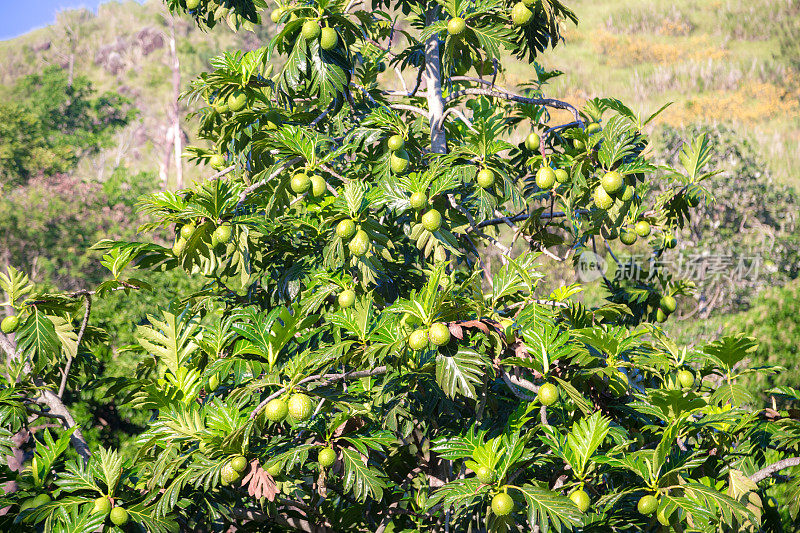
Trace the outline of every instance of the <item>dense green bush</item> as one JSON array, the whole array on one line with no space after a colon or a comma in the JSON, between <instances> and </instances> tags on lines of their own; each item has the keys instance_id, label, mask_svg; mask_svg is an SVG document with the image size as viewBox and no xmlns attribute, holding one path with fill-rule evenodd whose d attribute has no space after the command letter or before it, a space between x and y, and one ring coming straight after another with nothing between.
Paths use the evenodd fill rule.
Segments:
<instances>
[{"instance_id":1,"label":"dense green bush","mask_svg":"<svg viewBox=\"0 0 800 533\"><path fill-rule=\"evenodd\" d=\"M110 235L120 238L134 237L139 219L135 211L136 200L144 193L152 191L156 181L152 173L131 175L123 168L118 168L108 180L102 183L67 174L35 178L7 193L0 205L0 260L32 273L35 280L53 287L75 290L90 285L95 285L104 279L106 270L98 262L99 255L88 250L97 241Z\"/></svg>"},{"instance_id":2,"label":"dense green bush","mask_svg":"<svg viewBox=\"0 0 800 533\"><path fill-rule=\"evenodd\" d=\"M97 96L88 79L81 77L70 80L66 71L56 66L49 66L40 73L23 77L10 87L0 87L0 190L7 192L10 187L24 184L32 177L40 175L49 176L70 171L81 157L95 153L108 146L114 132L127 124L135 115L135 111L124 97L111 91Z\"/></svg>"}]
</instances>

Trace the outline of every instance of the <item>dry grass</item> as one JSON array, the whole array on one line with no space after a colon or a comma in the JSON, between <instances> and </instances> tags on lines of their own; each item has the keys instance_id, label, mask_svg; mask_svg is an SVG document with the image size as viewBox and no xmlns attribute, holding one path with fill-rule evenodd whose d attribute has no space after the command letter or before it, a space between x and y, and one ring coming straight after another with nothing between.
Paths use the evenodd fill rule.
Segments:
<instances>
[{"instance_id":1,"label":"dry grass","mask_svg":"<svg viewBox=\"0 0 800 533\"><path fill-rule=\"evenodd\" d=\"M608 16L605 22L605 29L614 34L654 34L668 36L685 36L690 34L695 30L695 25L688 16L674 5L671 5L666 12L661 12L649 7L628 8Z\"/></svg>"},{"instance_id":2,"label":"dry grass","mask_svg":"<svg viewBox=\"0 0 800 533\"><path fill-rule=\"evenodd\" d=\"M797 99L797 95L791 93L784 87L770 83L760 82L749 82L734 91L717 90L705 92L685 99L669 113L663 115L661 119L674 125L683 125L695 122L725 122L733 120L747 125L758 124L788 116L800 116L800 104Z\"/></svg>"},{"instance_id":3,"label":"dry grass","mask_svg":"<svg viewBox=\"0 0 800 533\"><path fill-rule=\"evenodd\" d=\"M672 64L683 61L721 60L728 56L728 51L712 43L710 37L706 35L694 36L677 42L673 41L664 42L648 37L637 35L616 35L604 30L594 32L593 45L600 59L603 63L621 67L643 64L643 63Z\"/></svg>"}]
</instances>

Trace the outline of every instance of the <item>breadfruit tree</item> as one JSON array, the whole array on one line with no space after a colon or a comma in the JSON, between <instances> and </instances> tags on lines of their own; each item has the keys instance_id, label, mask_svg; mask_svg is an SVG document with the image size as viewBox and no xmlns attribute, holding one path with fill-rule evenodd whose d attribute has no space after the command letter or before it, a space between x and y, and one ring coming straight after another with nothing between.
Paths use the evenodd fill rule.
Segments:
<instances>
[{"instance_id":1,"label":"breadfruit tree","mask_svg":"<svg viewBox=\"0 0 800 533\"><path fill-rule=\"evenodd\" d=\"M612 98L593 99L578 108L549 94L548 80L560 74L535 62L578 17L558 0L308 1L276 5L262 0L167 0L168 8L210 30L220 21L241 32L269 17L277 30L262 48L220 55L184 96L197 104L201 146L190 148L189 158L214 170L190 188L147 195L139 204L151 222L141 228L143 242L103 241L95 245L111 275L100 287L69 294L44 294L12 268L0 280L15 314L3 321L2 345L7 354L0 392L1 446L8 453L22 432L33 432L23 467L2 472L17 488L0 497L3 526L50 531L530 531L741 531L794 520L800 484L790 475L800 438L796 411L760 408L761 396L737 383L746 373L775 371L748 365L756 340L740 335L690 347L676 346L661 327L693 287L659 266L700 201L710 200L704 188L711 148L703 136L683 147L678 168L658 167L648 160L647 118ZM91 321L91 301L148 290L136 271L181 269L206 281L202 290L156 308L138 328L139 367L129 376L103 376L97 369L92 349L108 341ZM150 411L152 418L131 449L89 448L64 394L103 385L111 401ZM554 263L583 266L632 244L652 255L645 277L597 280L607 298L598 306L582 304L580 284L541 289ZM529 81L515 91L499 83L509 64L526 64ZM785 407L800 399L799 391L785 388L769 391Z\"/></svg>"}]
</instances>

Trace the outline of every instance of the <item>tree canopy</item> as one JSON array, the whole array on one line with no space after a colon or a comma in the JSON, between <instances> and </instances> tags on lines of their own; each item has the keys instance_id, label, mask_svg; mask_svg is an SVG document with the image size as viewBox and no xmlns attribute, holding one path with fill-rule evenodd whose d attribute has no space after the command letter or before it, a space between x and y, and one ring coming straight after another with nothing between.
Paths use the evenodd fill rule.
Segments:
<instances>
[{"instance_id":1,"label":"tree canopy","mask_svg":"<svg viewBox=\"0 0 800 533\"><path fill-rule=\"evenodd\" d=\"M777 370L747 365L758 341L739 334L690 348L676 345L660 327L694 286L658 266L707 194L712 147L703 134L683 145L675 167L654 164L645 128L656 115L641 116L615 98L594 98L579 108L548 93L548 80L561 74L536 64L536 56L560 43L561 29L578 17L559 0L401 2L323 0L275 5L262 1L168 0L169 9L210 29L219 21L243 32L268 15L279 29L261 49L220 55L184 96L202 104L197 118L204 145L188 149L190 160L211 167L207 178L185 190L156 192L139 200L143 233L170 230L175 244L105 239L95 245L110 278L91 289L62 294L42 293L13 267L0 280L15 315L3 322L2 346L8 355L0 391L1 452L14 449L13 435L49 417L64 427L37 429L31 459L15 472L4 462L2 472L19 487L0 498L15 511L0 520L51 531L379 531L739 531L790 523L798 513L798 478L773 476L797 465L798 423L793 410L763 409L757 392L740 383L741 376ZM108 341L91 320L92 301L111 299L123 306L130 292L150 290L140 272L178 270L204 281L202 288L154 308L130 347L140 362L131 376L98 375L91 349ZM148 425L127 449L91 448L62 400L65 390L103 386L118 403L151 413ZM648 277L616 281L592 269L598 249L612 251L644 240L653 259ZM579 283L540 293L548 262L570 262L600 277L608 299L593 308L580 302ZM501 86L499 73L512 58L530 64L531 83L516 90ZM769 393L787 402L800 401L800 391L784 386ZM767 497L780 481L781 502Z\"/></svg>"}]
</instances>

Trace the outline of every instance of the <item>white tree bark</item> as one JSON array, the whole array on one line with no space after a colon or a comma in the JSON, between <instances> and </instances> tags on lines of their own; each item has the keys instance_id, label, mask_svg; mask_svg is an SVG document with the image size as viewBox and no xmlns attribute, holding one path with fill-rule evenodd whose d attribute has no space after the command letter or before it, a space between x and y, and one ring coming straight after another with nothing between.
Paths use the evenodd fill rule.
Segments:
<instances>
[{"instance_id":1,"label":"white tree bark","mask_svg":"<svg viewBox=\"0 0 800 533\"><path fill-rule=\"evenodd\" d=\"M425 42L425 58L424 77L426 82L427 92L428 115L430 123L431 151L437 153L447 153L446 136L443 127L444 101L442 96L441 77L440 48L438 37L434 34ZM426 24L430 24L438 19L438 7L437 3L432 3L426 14Z\"/></svg>"},{"instance_id":2,"label":"white tree bark","mask_svg":"<svg viewBox=\"0 0 800 533\"><path fill-rule=\"evenodd\" d=\"M169 152L172 151L173 160L176 170L176 188L183 188L183 179L181 155L182 153L182 137L180 125L180 110L179 103L181 79L179 58L177 53L176 46L174 19L171 14L166 14L169 30L170 30L168 39L170 56L169 58L172 75L172 94L168 119L169 125L166 138L167 142L172 144L171 148L167 146L167 155L165 159L169 160Z\"/></svg>"}]
</instances>

